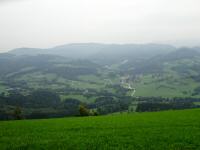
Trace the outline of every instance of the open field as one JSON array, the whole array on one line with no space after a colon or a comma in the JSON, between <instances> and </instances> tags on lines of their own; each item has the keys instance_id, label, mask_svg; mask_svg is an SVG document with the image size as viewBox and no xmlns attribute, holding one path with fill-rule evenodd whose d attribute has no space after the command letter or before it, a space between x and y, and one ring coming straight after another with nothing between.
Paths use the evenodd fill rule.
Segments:
<instances>
[{"instance_id":1,"label":"open field","mask_svg":"<svg viewBox=\"0 0 200 150\"><path fill-rule=\"evenodd\" d=\"M100 116L94 117L70 118L39 120L9 121L0 122L0 148L3 150L10 149L8 150L17 149L35 149L33 150L42 149L82 149L120 149L157 150L194 150L200 149L200 109L194 109L192 110L171 111L151 113L139 113L116 115Z\"/></svg>"},{"instance_id":2,"label":"open field","mask_svg":"<svg viewBox=\"0 0 200 150\"><path fill-rule=\"evenodd\" d=\"M183 78L183 79L176 77L176 75L172 74L168 75L170 76L163 76L159 78L152 77L151 75L142 76L138 82L134 83L133 84L132 86L137 89L135 95L138 96L149 96L160 97L158 96L165 97L199 97L199 95L195 96L192 96L193 90L199 86L199 83L194 81L193 80L188 78L188 79Z\"/></svg>"},{"instance_id":3,"label":"open field","mask_svg":"<svg viewBox=\"0 0 200 150\"><path fill-rule=\"evenodd\" d=\"M1 80L0 83L0 93L5 92L6 92L6 87L2 85Z\"/></svg>"}]
</instances>

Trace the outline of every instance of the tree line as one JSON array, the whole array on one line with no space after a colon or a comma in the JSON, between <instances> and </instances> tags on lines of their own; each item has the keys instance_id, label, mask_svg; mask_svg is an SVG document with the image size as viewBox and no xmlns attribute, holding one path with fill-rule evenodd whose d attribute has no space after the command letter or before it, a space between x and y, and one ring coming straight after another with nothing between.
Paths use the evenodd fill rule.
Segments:
<instances>
[{"instance_id":1,"label":"tree line","mask_svg":"<svg viewBox=\"0 0 200 150\"><path fill-rule=\"evenodd\" d=\"M17 92L13 92L8 95L2 94L0 96L0 120L21 119L31 119L50 118L54 118L72 116L89 116L104 115L117 112L131 112L135 111L139 112L152 111L157 111L173 109L180 109L195 108L200 107L193 102L200 102L200 98L181 98L177 97L173 98L153 97L133 97L118 95L110 94L102 92L100 96L99 92L94 102L90 103L84 103L77 99L68 98L62 101L61 100L58 94L52 91L48 90L36 90L26 95L23 95ZM133 105L137 105L135 110L131 109Z\"/></svg>"}]
</instances>

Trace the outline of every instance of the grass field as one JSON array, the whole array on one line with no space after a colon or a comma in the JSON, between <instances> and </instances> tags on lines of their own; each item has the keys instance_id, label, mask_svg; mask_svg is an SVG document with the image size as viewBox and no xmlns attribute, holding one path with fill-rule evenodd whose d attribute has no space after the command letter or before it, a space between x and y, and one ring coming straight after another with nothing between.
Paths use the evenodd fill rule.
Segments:
<instances>
[{"instance_id":1,"label":"grass field","mask_svg":"<svg viewBox=\"0 0 200 150\"><path fill-rule=\"evenodd\" d=\"M1 80L0 83L0 93L5 92L6 92L6 87L2 85Z\"/></svg>"},{"instance_id":2,"label":"grass field","mask_svg":"<svg viewBox=\"0 0 200 150\"><path fill-rule=\"evenodd\" d=\"M138 96L151 96L160 97L158 96L165 97L199 97L199 95L195 96L192 96L192 93L195 88L199 86L199 83L196 82L191 79L187 79L183 78L183 79L176 77L176 75L172 75L168 77L163 76L161 79L157 78L153 78L152 76L148 75L141 77L140 81L132 84L133 87L136 88L136 92L135 95Z\"/></svg>"},{"instance_id":3,"label":"grass field","mask_svg":"<svg viewBox=\"0 0 200 150\"><path fill-rule=\"evenodd\" d=\"M0 150L7 150L18 149L22 150L29 149L35 150L40 149L56 150L55 149L71 150L76 149L90 150L97 149L101 150L108 149L153 150L200 150L200 109L192 109L194 110L171 111L151 113L113 115L105 116L74 118L51 119L45 120L5 121L0 122Z\"/></svg>"}]
</instances>

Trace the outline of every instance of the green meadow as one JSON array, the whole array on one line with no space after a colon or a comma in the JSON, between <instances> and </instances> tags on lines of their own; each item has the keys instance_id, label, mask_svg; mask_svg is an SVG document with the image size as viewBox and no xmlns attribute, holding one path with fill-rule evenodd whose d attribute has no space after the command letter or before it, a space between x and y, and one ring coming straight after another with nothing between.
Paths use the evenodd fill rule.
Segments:
<instances>
[{"instance_id":1,"label":"green meadow","mask_svg":"<svg viewBox=\"0 0 200 150\"><path fill-rule=\"evenodd\" d=\"M146 113L139 113L121 114L92 117L77 117L57 119L33 120L11 121L0 121L0 150L53 150L58 149L67 150L65 149L74 150L78 149L87 150L85 149L91 150L95 149L104 150L111 149L150 150L200 150L200 109L190 109L192 110L169 111Z\"/></svg>"}]
</instances>

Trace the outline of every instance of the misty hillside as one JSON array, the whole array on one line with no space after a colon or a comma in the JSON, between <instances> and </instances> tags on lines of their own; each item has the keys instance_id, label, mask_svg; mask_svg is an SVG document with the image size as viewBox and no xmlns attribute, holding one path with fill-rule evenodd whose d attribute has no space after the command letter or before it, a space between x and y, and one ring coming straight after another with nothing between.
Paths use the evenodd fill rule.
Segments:
<instances>
[{"instance_id":1,"label":"misty hillside","mask_svg":"<svg viewBox=\"0 0 200 150\"><path fill-rule=\"evenodd\" d=\"M169 52L174 51L176 48L172 46L168 45L154 44L108 44L85 43L79 43L75 44L69 44L47 49L26 48L20 48L12 50L9 53L17 55L29 55L48 54L62 56L70 58L80 59L79 58L83 59L84 58L96 60L97 59L100 63L100 61L119 60L126 59L130 57L135 58L139 57L143 58L155 56L159 54L165 54Z\"/></svg>"}]
</instances>

